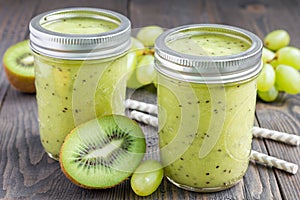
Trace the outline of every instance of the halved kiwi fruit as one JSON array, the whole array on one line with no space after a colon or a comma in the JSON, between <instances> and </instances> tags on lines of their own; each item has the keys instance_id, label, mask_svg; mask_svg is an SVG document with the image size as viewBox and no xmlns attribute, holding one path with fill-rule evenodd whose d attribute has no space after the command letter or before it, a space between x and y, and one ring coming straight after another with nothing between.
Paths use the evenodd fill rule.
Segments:
<instances>
[{"instance_id":1,"label":"halved kiwi fruit","mask_svg":"<svg viewBox=\"0 0 300 200\"><path fill-rule=\"evenodd\" d=\"M25 41L20 42L8 48L4 54L3 59L3 66L5 70L8 79L11 85L18 90L22 92L29 93L35 93L34 76L34 58L31 50L29 46L29 40L25 40Z\"/></svg>"},{"instance_id":2,"label":"halved kiwi fruit","mask_svg":"<svg viewBox=\"0 0 300 200\"><path fill-rule=\"evenodd\" d=\"M136 122L127 117L119 115L109 115L92 120L83 124L72 130L70 134L65 139L60 152L60 163L62 170L69 179L76 184L85 188L110 188L126 180L134 171L143 159L146 149L145 137L141 129Z\"/></svg>"}]
</instances>

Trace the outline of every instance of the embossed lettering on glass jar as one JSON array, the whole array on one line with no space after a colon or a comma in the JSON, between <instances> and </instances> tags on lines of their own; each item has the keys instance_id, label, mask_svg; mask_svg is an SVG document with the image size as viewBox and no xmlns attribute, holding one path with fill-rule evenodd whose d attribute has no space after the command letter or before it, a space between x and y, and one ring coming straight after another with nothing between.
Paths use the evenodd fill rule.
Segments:
<instances>
[{"instance_id":1,"label":"embossed lettering on glass jar","mask_svg":"<svg viewBox=\"0 0 300 200\"><path fill-rule=\"evenodd\" d=\"M185 189L200 192L209 192L222 190L232 186L242 179L248 167L252 138L251 130L253 126L256 97L256 79L261 70L261 58L262 42L257 36L250 32L236 27L214 24L195 24L174 28L163 33L156 41L155 47L156 69L158 73L159 141L161 158L167 178L176 185Z\"/></svg>"},{"instance_id":2,"label":"embossed lettering on glass jar","mask_svg":"<svg viewBox=\"0 0 300 200\"><path fill-rule=\"evenodd\" d=\"M61 145L66 135L76 126L95 117L110 114L124 114L125 109L124 104L126 85L126 54L130 46L130 37L131 25L129 20L124 16L118 13L108 10L92 8L67 8L43 13L33 18L30 23L30 35L31 47L35 56L35 81L37 93L37 97L40 131L41 140L45 150L51 158L58 159Z\"/></svg>"}]
</instances>

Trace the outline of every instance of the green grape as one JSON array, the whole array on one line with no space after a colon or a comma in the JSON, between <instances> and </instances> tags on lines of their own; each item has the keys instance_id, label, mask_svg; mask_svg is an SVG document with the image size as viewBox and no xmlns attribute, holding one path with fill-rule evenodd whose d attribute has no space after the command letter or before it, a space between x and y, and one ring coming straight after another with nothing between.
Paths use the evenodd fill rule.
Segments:
<instances>
[{"instance_id":1,"label":"green grape","mask_svg":"<svg viewBox=\"0 0 300 200\"><path fill-rule=\"evenodd\" d=\"M136 71L137 65L141 56L138 56L139 53L140 55L140 51L144 51L145 47L142 42L135 38L136 37L131 37L131 49L130 49L128 54L127 55L127 64L128 72L127 87L134 89L136 89L142 86L143 86L136 78Z\"/></svg>"},{"instance_id":2,"label":"green grape","mask_svg":"<svg viewBox=\"0 0 300 200\"><path fill-rule=\"evenodd\" d=\"M275 70L276 68L279 64L277 59L275 59L270 62L270 63L273 67Z\"/></svg>"},{"instance_id":3,"label":"green grape","mask_svg":"<svg viewBox=\"0 0 300 200\"><path fill-rule=\"evenodd\" d=\"M136 68L137 62L138 61L137 54L135 52L131 52L127 54L127 67L128 71L131 71Z\"/></svg>"},{"instance_id":4,"label":"green grape","mask_svg":"<svg viewBox=\"0 0 300 200\"><path fill-rule=\"evenodd\" d=\"M152 55L144 55L139 62L137 66L136 73L136 78L141 84L146 85L152 83L156 75L155 73L154 64L154 56Z\"/></svg>"},{"instance_id":5,"label":"green grape","mask_svg":"<svg viewBox=\"0 0 300 200\"><path fill-rule=\"evenodd\" d=\"M264 63L263 68L259 76L258 75L257 84L257 89L260 91L267 91L274 86L275 80L275 72L271 64L265 64Z\"/></svg>"},{"instance_id":6,"label":"green grape","mask_svg":"<svg viewBox=\"0 0 300 200\"><path fill-rule=\"evenodd\" d=\"M274 85L270 90L263 92L262 91L258 91L258 94L259 98L266 102L270 102L275 101L278 96L278 91Z\"/></svg>"},{"instance_id":7,"label":"green grape","mask_svg":"<svg viewBox=\"0 0 300 200\"><path fill-rule=\"evenodd\" d=\"M131 50L138 50L146 48L145 47L142 42L135 38L136 37L131 37Z\"/></svg>"},{"instance_id":8,"label":"green grape","mask_svg":"<svg viewBox=\"0 0 300 200\"><path fill-rule=\"evenodd\" d=\"M300 70L300 51L298 48L289 46L278 50L276 53L277 60L279 64L282 64L291 66L298 70Z\"/></svg>"},{"instance_id":9,"label":"green grape","mask_svg":"<svg viewBox=\"0 0 300 200\"><path fill-rule=\"evenodd\" d=\"M264 47L263 48L262 53L262 57L263 63L268 63L272 61L275 57L276 54L272 51Z\"/></svg>"},{"instance_id":10,"label":"green grape","mask_svg":"<svg viewBox=\"0 0 300 200\"><path fill-rule=\"evenodd\" d=\"M297 70L292 67L285 65L278 65L275 72L276 72L276 86L278 86L278 90L282 90L290 94L296 94L300 92L300 74Z\"/></svg>"},{"instance_id":11,"label":"green grape","mask_svg":"<svg viewBox=\"0 0 300 200\"><path fill-rule=\"evenodd\" d=\"M161 27L157 26L148 26L141 28L137 34L137 39L138 39L146 46L154 46L155 41L158 36L162 33L163 33L163 29Z\"/></svg>"},{"instance_id":12,"label":"green grape","mask_svg":"<svg viewBox=\"0 0 300 200\"><path fill-rule=\"evenodd\" d=\"M153 85L154 85L156 89L158 85L157 80L157 76L156 76L153 81Z\"/></svg>"},{"instance_id":13,"label":"green grape","mask_svg":"<svg viewBox=\"0 0 300 200\"><path fill-rule=\"evenodd\" d=\"M136 194L140 196L147 196L155 192L161 183L163 178L163 169L161 165L158 161L154 160L147 160L140 164L138 168L137 168L132 176L130 181L131 187Z\"/></svg>"},{"instance_id":14,"label":"green grape","mask_svg":"<svg viewBox=\"0 0 300 200\"><path fill-rule=\"evenodd\" d=\"M138 62L138 57L136 51L127 54L127 68L128 70L127 87L134 89L136 89L142 86L143 86L136 78L136 70Z\"/></svg>"},{"instance_id":15,"label":"green grape","mask_svg":"<svg viewBox=\"0 0 300 200\"><path fill-rule=\"evenodd\" d=\"M275 51L288 45L290 41L290 37L288 33L284 30L274 30L266 35L264 39L264 43L267 48L271 50Z\"/></svg>"}]
</instances>

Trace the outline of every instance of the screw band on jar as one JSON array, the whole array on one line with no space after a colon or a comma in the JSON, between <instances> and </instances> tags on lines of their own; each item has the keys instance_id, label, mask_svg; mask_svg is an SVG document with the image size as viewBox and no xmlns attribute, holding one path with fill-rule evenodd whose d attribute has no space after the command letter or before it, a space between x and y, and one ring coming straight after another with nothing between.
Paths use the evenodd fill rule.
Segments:
<instances>
[{"instance_id":1,"label":"screw band on jar","mask_svg":"<svg viewBox=\"0 0 300 200\"><path fill-rule=\"evenodd\" d=\"M252 33L243 29L224 25L212 24L195 24L175 28L167 31L161 35L156 41L155 58L156 56L156 69L162 74L181 80L198 83L209 83L207 84L227 83L246 80L256 76L261 71L261 55L262 43L258 37ZM242 52L231 52L226 55L226 52L211 52L206 49L201 49L201 45L198 44L197 50L202 53L196 54L190 54L183 52L175 51L172 47L172 43L182 40L182 42L188 42L193 37L199 35L205 37L205 34L214 34L218 35L222 34L232 38L236 38L243 42L241 45L249 44L249 48ZM239 46L238 42L235 46Z\"/></svg>"},{"instance_id":2,"label":"screw band on jar","mask_svg":"<svg viewBox=\"0 0 300 200\"><path fill-rule=\"evenodd\" d=\"M130 48L130 44L131 22L124 16L115 12L107 10L94 8L68 8L47 12L39 15L32 19L29 27L30 31L31 48L36 52L46 56L65 59L75 60L92 59L97 59L116 56L123 54ZM101 26L102 22L111 25L110 30L100 30L97 32L80 34L72 32L71 33L58 31L47 26L60 21L63 16L64 20L69 19L85 18L98 20ZM78 26L82 26L85 24L78 24Z\"/></svg>"}]
</instances>

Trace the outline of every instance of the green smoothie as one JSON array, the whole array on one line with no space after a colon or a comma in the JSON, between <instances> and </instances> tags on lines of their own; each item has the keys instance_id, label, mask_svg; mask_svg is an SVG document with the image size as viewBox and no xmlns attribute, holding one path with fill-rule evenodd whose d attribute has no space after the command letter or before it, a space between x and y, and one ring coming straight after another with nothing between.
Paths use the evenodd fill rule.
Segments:
<instances>
[{"instance_id":1,"label":"green smoothie","mask_svg":"<svg viewBox=\"0 0 300 200\"><path fill-rule=\"evenodd\" d=\"M60 148L66 136L74 128L80 124L97 117L110 114L124 114L125 110L124 102L125 98L126 82L126 50L127 39L130 42L130 35L127 30L130 30L130 23L128 19L114 12L99 9L89 8L76 8L57 11L43 16L36 16L41 19L34 19L31 26L32 36L32 48L39 52L35 54L35 73L40 132L40 136L43 147L50 157L57 159L59 158ZM117 31L122 22L124 22L123 26L124 30ZM118 37L122 38L121 43L113 37ZM122 36L122 31L129 36ZM38 35L40 29L43 34ZM112 30L116 31L109 35ZM50 41L54 45L49 45ZM36 31L33 27L37 26ZM44 47L41 45L48 45Z\"/></svg>"},{"instance_id":2,"label":"green smoothie","mask_svg":"<svg viewBox=\"0 0 300 200\"><path fill-rule=\"evenodd\" d=\"M48 30L60 33L69 34L97 34L106 32L112 30L116 29L119 25L115 23L114 22L91 18L67 18L65 19L64 19L53 21L43 24L43 27Z\"/></svg>"},{"instance_id":3,"label":"green smoothie","mask_svg":"<svg viewBox=\"0 0 300 200\"><path fill-rule=\"evenodd\" d=\"M237 54L246 51L251 45L249 41L242 37L240 37L215 33L204 33L183 38L175 40L167 44L170 48L178 52L190 55L200 56L204 55L213 56L223 56Z\"/></svg>"},{"instance_id":4,"label":"green smoothie","mask_svg":"<svg viewBox=\"0 0 300 200\"><path fill-rule=\"evenodd\" d=\"M41 140L45 150L53 158L58 159L60 148L66 135L76 126L87 121L99 116L115 113L118 114L124 114L125 109L124 107L126 78L124 76L126 73L126 57L123 56L117 59L89 61L76 61L52 59L36 55L35 60L36 64L35 71L37 94L37 98L39 115L40 133Z\"/></svg>"},{"instance_id":5,"label":"green smoothie","mask_svg":"<svg viewBox=\"0 0 300 200\"><path fill-rule=\"evenodd\" d=\"M177 80L159 73L158 78L159 134L159 141L161 152L161 159L165 167L165 174L171 182L180 187L196 191L218 191L229 187L233 185L242 178L247 169L250 155L252 137L251 130L253 126L256 97L256 82L254 78L244 81L222 84L208 84L192 83L187 81ZM222 56L238 54L249 49L251 43L246 39L228 35L213 33L203 33L201 34L170 41L166 45L173 50L187 55L202 56L202 55L217 56Z\"/></svg>"}]
</instances>

